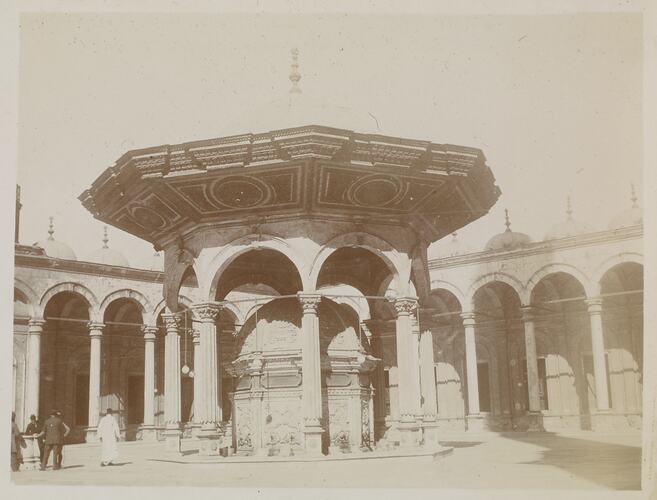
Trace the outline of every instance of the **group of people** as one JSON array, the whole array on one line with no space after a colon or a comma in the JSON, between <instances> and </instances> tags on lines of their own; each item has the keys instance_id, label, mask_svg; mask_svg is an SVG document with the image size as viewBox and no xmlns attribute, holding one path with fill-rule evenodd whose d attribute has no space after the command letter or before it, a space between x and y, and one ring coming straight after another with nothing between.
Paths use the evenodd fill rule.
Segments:
<instances>
[{"instance_id":1,"label":"group of people","mask_svg":"<svg viewBox=\"0 0 657 500\"><path fill-rule=\"evenodd\" d=\"M52 451L53 457L52 470L61 470L63 455L63 447L65 439L70 432L70 428L63 421L61 412L53 409L42 426L35 415L30 415L30 422L22 434L15 421L16 417L15 412L12 412L11 441L11 471L19 471L22 460L22 451L27 445L23 436L31 436L36 438L38 443L40 459L40 469L45 471ZM97 428L97 435L101 444L101 466L112 465L118 457L118 450L117 443L120 439L120 429L114 417L112 409L107 409L105 416L100 421Z\"/></svg>"}]
</instances>

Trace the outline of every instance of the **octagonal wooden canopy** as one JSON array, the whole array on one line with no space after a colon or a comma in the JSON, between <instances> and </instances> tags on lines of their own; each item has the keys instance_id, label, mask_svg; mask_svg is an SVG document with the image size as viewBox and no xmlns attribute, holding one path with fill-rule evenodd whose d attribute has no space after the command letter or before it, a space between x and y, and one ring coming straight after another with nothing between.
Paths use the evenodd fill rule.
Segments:
<instances>
[{"instance_id":1,"label":"octagonal wooden canopy","mask_svg":"<svg viewBox=\"0 0 657 500\"><path fill-rule=\"evenodd\" d=\"M129 151L111 167L107 168L79 198L83 204L96 218L150 242L158 248L201 225L211 224L220 227L243 225L252 218L267 222L296 218L351 221L412 227L429 243L460 228L487 213L500 194L483 154L479 149L369 134L313 125L258 134L249 134Z\"/></svg>"}]
</instances>

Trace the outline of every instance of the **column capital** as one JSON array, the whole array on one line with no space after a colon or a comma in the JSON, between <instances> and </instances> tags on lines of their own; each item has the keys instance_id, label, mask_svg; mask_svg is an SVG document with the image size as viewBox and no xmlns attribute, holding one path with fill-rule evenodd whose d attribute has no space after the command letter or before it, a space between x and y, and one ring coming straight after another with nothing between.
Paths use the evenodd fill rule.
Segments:
<instances>
[{"instance_id":1,"label":"column capital","mask_svg":"<svg viewBox=\"0 0 657 500\"><path fill-rule=\"evenodd\" d=\"M158 326L146 325L142 325L141 330L144 336L144 340L147 342L150 341L154 342L156 337L156 334L158 330Z\"/></svg>"},{"instance_id":2,"label":"column capital","mask_svg":"<svg viewBox=\"0 0 657 500\"><path fill-rule=\"evenodd\" d=\"M191 309L192 310L194 319L201 322L215 322L216 319L223 306L221 302L212 301L203 302L192 304Z\"/></svg>"},{"instance_id":3,"label":"column capital","mask_svg":"<svg viewBox=\"0 0 657 500\"><path fill-rule=\"evenodd\" d=\"M475 324L475 313L473 312L467 311L461 313L460 316L462 319L464 327L465 326L474 326Z\"/></svg>"},{"instance_id":4,"label":"column capital","mask_svg":"<svg viewBox=\"0 0 657 500\"><path fill-rule=\"evenodd\" d=\"M529 322L534 320L536 308L530 305L526 305L528 306L521 306L520 309L523 321L525 322Z\"/></svg>"},{"instance_id":5,"label":"column capital","mask_svg":"<svg viewBox=\"0 0 657 500\"><path fill-rule=\"evenodd\" d=\"M42 333L44 326L46 322L43 318L31 318L28 322L28 334L38 334Z\"/></svg>"},{"instance_id":6,"label":"column capital","mask_svg":"<svg viewBox=\"0 0 657 500\"><path fill-rule=\"evenodd\" d=\"M93 337L102 335L105 324L98 322L94 322L92 321L88 323L89 335Z\"/></svg>"},{"instance_id":7,"label":"column capital","mask_svg":"<svg viewBox=\"0 0 657 500\"><path fill-rule=\"evenodd\" d=\"M400 297L393 300L395 301L393 303L398 316L410 315L417 309L418 305L417 298L413 297Z\"/></svg>"},{"instance_id":8,"label":"column capital","mask_svg":"<svg viewBox=\"0 0 657 500\"><path fill-rule=\"evenodd\" d=\"M317 308L323 297L319 294L306 293L298 292L297 296L303 310L303 314L317 314Z\"/></svg>"},{"instance_id":9,"label":"column capital","mask_svg":"<svg viewBox=\"0 0 657 500\"><path fill-rule=\"evenodd\" d=\"M167 313L162 315L163 320L166 328L167 334L178 334L178 329L181 323L181 318L177 314L173 313Z\"/></svg>"},{"instance_id":10,"label":"column capital","mask_svg":"<svg viewBox=\"0 0 657 500\"><path fill-rule=\"evenodd\" d=\"M600 314L602 311L602 307L603 299L600 297L595 297L591 298L584 299L587 306L588 312L591 314Z\"/></svg>"}]
</instances>

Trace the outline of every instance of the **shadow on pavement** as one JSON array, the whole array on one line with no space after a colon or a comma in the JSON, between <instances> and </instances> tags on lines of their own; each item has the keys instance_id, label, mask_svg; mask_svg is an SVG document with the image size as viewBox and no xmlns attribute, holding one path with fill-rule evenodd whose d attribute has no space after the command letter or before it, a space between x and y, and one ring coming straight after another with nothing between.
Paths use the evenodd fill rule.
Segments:
<instances>
[{"instance_id":1,"label":"shadow on pavement","mask_svg":"<svg viewBox=\"0 0 657 500\"><path fill-rule=\"evenodd\" d=\"M442 446L456 448L467 448L477 446L482 444L482 442L466 441L441 441L438 443Z\"/></svg>"},{"instance_id":2,"label":"shadow on pavement","mask_svg":"<svg viewBox=\"0 0 657 500\"><path fill-rule=\"evenodd\" d=\"M538 460L523 463L546 465L561 469L569 473L608 488L622 490L641 490L641 447L608 443L577 437L567 437L549 432L539 433L499 433L501 437L538 446L546 449L539 451L542 457Z\"/></svg>"}]
</instances>

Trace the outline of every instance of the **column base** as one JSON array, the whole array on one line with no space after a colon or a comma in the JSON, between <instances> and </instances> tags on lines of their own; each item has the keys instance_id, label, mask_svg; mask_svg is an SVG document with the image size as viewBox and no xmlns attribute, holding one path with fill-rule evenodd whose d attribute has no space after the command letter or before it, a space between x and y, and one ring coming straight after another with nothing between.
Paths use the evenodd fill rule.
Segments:
<instances>
[{"instance_id":1,"label":"column base","mask_svg":"<svg viewBox=\"0 0 657 500\"><path fill-rule=\"evenodd\" d=\"M181 432L180 427L174 424L172 425L168 424L164 431L165 449L167 453L181 454Z\"/></svg>"},{"instance_id":2,"label":"column base","mask_svg":"<svg viewBox=\"0 0 657 500\"><path fill-rule=\"evenodd\" d=\"M40 469L40 455L37 438L30 436L23 436L26 443L26 448L22 451L23 455L22 469L27 470L36 470Z\"/></svg>"},{"instance_id":3,"label":"column base","mask_svg":"<svg viewBox=\"0 0 657 500\"><path fill-rule=\"evenodd\" d=\"M399 422L398 428L400 448L415 448L419 446L421 437L420 426L417 422L413 421L405 422Z\"/></svg>"},{"instance_id":4,"label":"column base","mask_svg":"<svg viewBox=\"0 0 657 500\"><path fill-rule=\"evenodd\" d=\"M542 412L533 412L531 411L526 414L527 420L527 432L544 432L545 430L543 424Z\"/></svg>"},{"instance_id":5,"label":"column base","mask_svg":"<svg viewBox=\"0 0 657 500\"><path fill-rule=\"evenodd\" d=\"M426 420L422 423L423 443L424 446L429 446L433 447L439 445L439 432L438 423L434 420Z\"/></svg>"},{"instance_id":6,"label":"column base","mask_svg":"<svg viewBox=\"0 0 657 500\"><path fill-rule=\"evenodd\" d=\"M98 442L97 427L88 427L86 428L85 429L85 442L88 443L94 443Z\"/></svg>"},{"instance_id":7,"label":"column base","mask_svg":"<svg viewBox=\"0 0 657 500\"><path fill-rule=\"evenodd\" d=\"M593 431L598 432L614 432L615 428L614 423L615 417L611 410L599 410L591 415L591 427Z\"/></svg>"},{"instance_id":8,"label":"column base","mask_svg":"<svg viewBox=\"0 0 657 500\"><path fill-rule=\"evenodd\" d=\"M192 423L190 427L190 431L191 437L195 438L199 438L201 433L201 424L195 422L193 423Z\"/></svg>"},{"instance_id":9,"label":"column base","mask_svg":"<svg viewBox=\"0 0 657 500\"><path fill-rule=\"evenodd\" d=\"M139 428L139 432L141 436L140 440L145 441L157 441L157 428L153 425L144 425L142 424Z\"/></svg>"},{"instance_id":10,"label":"column base","mask_svg":"<svg viewBox=\"0 0 657 500\"><path fill-rule=\"evenodd\" d=\"M215 425L209 425L201 428L198 434L199 444L199 454L203 456L216 456L221 454L221 450L223 444L222 433L217 429Z\"/></svg>"},{"instance_id":11,"label":"column base","mask_svg":"<svg viewBox=\"0 0 657 500\"><path fill-rule=\"evenodd\" d=\"M485 430L484 419L481 414L471 414L466 417L467 428L466 431L475 433L479 432L483 432Z\"/></svg>"},{"instance_id":12,"label":"column base","mask_svg":"<svg viewBox=\"0 0 657 500\"><path fill-rule=\"evenodd\" d=\"M306 455L316 455L314 456L322 455L322 436L324 432L323 428L320 426L316 426L306 426L304 429L304 439L305 443L304 446Z\"/></svg>"}]
</instances>

